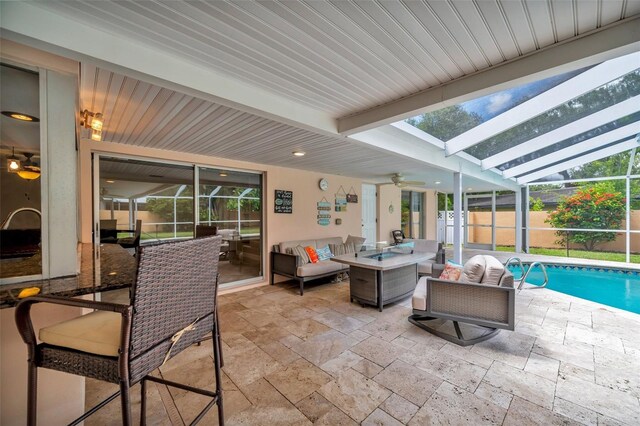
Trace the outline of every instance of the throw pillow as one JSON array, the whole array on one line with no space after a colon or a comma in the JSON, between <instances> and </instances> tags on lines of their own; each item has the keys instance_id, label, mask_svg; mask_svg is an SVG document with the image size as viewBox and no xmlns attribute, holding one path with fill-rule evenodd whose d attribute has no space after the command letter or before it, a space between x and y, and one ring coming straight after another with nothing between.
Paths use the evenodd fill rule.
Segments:
<instances>
[{"instance_id":1,"label":"throw pillow","mask_svg":"<svg viewBox=\"0 0 640 426\"><path fill-rule=\"evenodd\" d=\"M356 251L355 245L353 243L345 244L347 243L343 244L329 244L330 251L336 256L344 255L346 254L355 253Z\"/></svg>"},{"instance_id":2,"label":"throw pillow","mask_svg":"<svg viewBox=\"0 0 640 426\"><path fill-rule=\"evenodd\" d=\"M448 280L457 281L459 280L463 270L463 266L450 261L448 261L445 266L445 268L441 274L439 278L440 279Z\"/></svg>"},{"instance_id":3,"label":"throw pillow","mask_svg":"<svg viewBox=\"0 0 640 426\"><path fill-rule=\"evenodd\" d=\"M464 268L462 275L462 281L473 283L480 283L485 270L486 263L485 259L483 255L476 255L472 257L465 263Z\"/></svg>"},{"instance_id":4,"label":"throw pillow","mask_svg":"<svg viewBox=\"0 0 640 426\"><path fill-rule=\"evenodd\" d=\"M316 251L314 247L310 246L306 246L308 247L305 247L305 250L311 263L318 263L319 261L319 259Z\"/></svg>"},{"instance_id":5,"label":"throw pillow","mask_svg":"<svg viewBox=\"0 0 640 426\"><path fill-rule=\"evenodd\" d=\"M324 247L316 249L316 252L320 261L328 260L332 257L334 257L328 245Z\"/></svg>"},{"instance_id":6,"label":"throw pillow","mask_svg":"<svg viewBox=\"0 0 640 426\"><path fill-rule=\"evenodd\" d=\"M484 257L486 262L485 271L481 281L482 284L486 284L499 285L501 278L504 273L505 269L503 264L493 256L489 256L485 255Z\"/></svg>"},{"instance_id":7,"label":"throw pillow","mask_svg":"<svg viewBox=\"0 0 640 426\"><path fill-rule=\"evenodd\" d=\"M346 238L345 244L354 244L355 248L356 251L360 251L366 239L365 237L360 237L356 236L348 235L347 240Z\"/></svg>"},{"instance_id":8,"label":"throw pillow","mask_svg":"<svg viewBox=\"0 0 640 426\"><path fill-rule=\"evenodd\" d=\"M286 250L289 251L290 249L291 253L292 254L297 256L297 266L300 266L309 263L309 258L306 251L305 251L304 247L303 247L299 245Z\"/></svg>"}]
</instances>

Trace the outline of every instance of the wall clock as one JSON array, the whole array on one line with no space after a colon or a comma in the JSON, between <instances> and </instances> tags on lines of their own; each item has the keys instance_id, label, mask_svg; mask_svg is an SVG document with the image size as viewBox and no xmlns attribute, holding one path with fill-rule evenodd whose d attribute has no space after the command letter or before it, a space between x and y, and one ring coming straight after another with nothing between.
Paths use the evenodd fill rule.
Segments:
<instances>
[{"instance_id":1,"label":"wall clock","mask_svg":"<svg viewBox=\"0 0 640 426\"><path fill-rule=\"evenodd\" d=\"M328 189L329 185L329 184L326 178L321 178L319 182L319 187L322 191L326 191Z\"/></svg>"}]
</instances>

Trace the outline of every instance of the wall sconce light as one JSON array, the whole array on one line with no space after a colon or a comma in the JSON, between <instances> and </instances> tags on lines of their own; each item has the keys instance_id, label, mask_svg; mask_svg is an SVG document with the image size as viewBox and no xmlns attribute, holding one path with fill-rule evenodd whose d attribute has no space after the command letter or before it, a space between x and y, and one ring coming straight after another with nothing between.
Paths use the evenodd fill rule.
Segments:
<instances>
[{"instance_id":1,"label":"wall sconce light","mask_svg":"<svg viewBox=\"0 0 640 426\"><path fill-rule=\"evenodd\" d=\"M101 141L101 135L104 122L102 113L94 113L86 109L81 112L82 119L80 125L86 128L91 129L91 139L95 141Z\"/></svg>"},{"instance_id":2,"label":"wall sconce light","mask_svg":"<svg viewBox=\"0 0 640 426\"><path fill-rule=\"evenodd\" d=\"M21 163L19 159L15 156L15 147L13 147L12 150L12 155L7 158L7 168L9 172L14 173L18 172L19 171L21 167Z\"/></svg>"}]
</instances>

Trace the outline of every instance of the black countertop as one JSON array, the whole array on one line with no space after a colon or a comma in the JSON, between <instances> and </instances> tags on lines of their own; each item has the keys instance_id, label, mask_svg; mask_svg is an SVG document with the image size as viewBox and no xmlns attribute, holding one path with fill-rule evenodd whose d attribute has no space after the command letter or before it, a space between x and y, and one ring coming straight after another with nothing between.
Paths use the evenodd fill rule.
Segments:
<instances>
[{"instance_id":1,"label":"black countertop","mask_svg":"<svg viewBox=\"0 0 640 426\"><path fill-rule=\"evenodd\" d=\"M39 295L52 295L68 297L73 297L130 287L134 281L137 264L136 259L126 250L116 244L101 244L99 260L94 260L93 252L94 246L90 244L80 244L80 270L79 275L24 282L17 284L0 285L0 309L13 307L19 302L18 295L22 289L30 287L37 287L41 290Z\"/></svg>"}]
</instances>

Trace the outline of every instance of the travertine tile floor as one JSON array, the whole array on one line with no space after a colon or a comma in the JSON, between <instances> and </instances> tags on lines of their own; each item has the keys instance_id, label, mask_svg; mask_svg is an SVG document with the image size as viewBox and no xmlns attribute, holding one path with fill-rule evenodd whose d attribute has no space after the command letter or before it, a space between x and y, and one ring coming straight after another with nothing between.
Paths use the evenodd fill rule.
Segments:
<instances>
[{"instance_id":1,"label":"travertine tile floor","mask_svg":"<svg viewBox=\"0 0 640 426\"><path fill-rule=\"evenodd\" d=\"M517 296L517 323L515 332L503 331L491 340L465 348L444 341L408 323L410 300L389 306L382 312L350 303L348 282L309 286L302 298L291 285L267 286L221 296L220 303L224 359L224 406L228 425L370 425L485 424L526 425L531 424L640 425L640 316L614 309L544 289L521 291ZM207 398L150 384L148 424L188 424L206 402ZM166 364L158 374L193 385L214 387L210 342L188 349ZM88 424L120 424L120 408L116 400L93 417ZM114 390L112 385L87 381L87 406ZM215 408L206 417L204 424L217 424ZM134 389L134 416L139 404L138 387Z\"/></svg>"}]
</instances>

